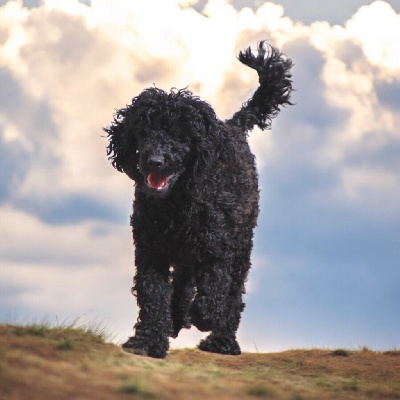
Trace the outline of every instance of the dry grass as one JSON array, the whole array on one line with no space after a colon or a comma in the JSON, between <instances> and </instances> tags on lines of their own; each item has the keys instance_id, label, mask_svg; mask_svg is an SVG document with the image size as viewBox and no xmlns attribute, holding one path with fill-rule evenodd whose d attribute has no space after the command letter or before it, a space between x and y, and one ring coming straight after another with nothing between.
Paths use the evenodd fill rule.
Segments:
<instances>
[{"instance_id":1,"label":"dry grass","mask_svg":"<svg viewBox=\"0 0 400 400\"><path fill-rule=\"evenodd\" d=\"M400 351L374 352L365 348L359 351L352 351L344 349L331 350L294 350L281 353L263 354L244 354L238 357L204 353L193 349L171 351L164 361L123 353L118 346L105 342L102 330L98 332L73 326L61 328L38 324L24 327L0 325L0 398L16 400L35 399L186 399L285 399L289 400L314 399L400 399Z\"/></svg>"}]
</instances>

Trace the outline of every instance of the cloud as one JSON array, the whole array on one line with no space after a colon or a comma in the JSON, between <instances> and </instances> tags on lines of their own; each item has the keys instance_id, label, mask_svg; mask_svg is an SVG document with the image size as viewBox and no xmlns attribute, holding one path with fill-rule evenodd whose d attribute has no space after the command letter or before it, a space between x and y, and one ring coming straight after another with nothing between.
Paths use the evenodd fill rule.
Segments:
<instances>
[{"instance_id":1,"label":"cloud","mask_svg":"<svg viewBox=\"0 0 400 400\"><path fill-rule=\"evenodd\" d=\"M27 154L21 146L15 146L12 138L16 136L17 134L12 126L1 127L2 132L2 136L0 139L0 152L2 156L0 160L0 202L2 202L10 197L16 186L22 179L28 169Z\"/></svg>"},{"instance_id":2,"label":"cloud","mask_svg":"<svg viewBox=\"0 0 400 400\"><path fill-rule=\"evenodd\" d=\"M378 305L387 310L385 316L398 322L398 313L390 304L399 302L394 287L400 283L396 272L400 216L397 201L400 191L398 151L400 117L396 90L400 84L398 37L399 16L386 2L378 1L359 9L342 27L323 22L308 25L292 22L281 6L269 2L258 7L235 9L229 1L211 0L206 2L180 1L125 2L121 0L93 0L89 2L47 0L29 9L17 0L0 7L0 215L2 223L0 230L0 273L2 284L1 313L14 305L28 314L65 313L79 314L92 312L104 315L123 332L135 322L135 305L129 293L133 271L133 253L129 221L133 186L130 180L110 167L105 150L107 143L101 128L112 120L112 111L125 105L144 88L155 84L163 89L187 87L212 104L222 119L230 117L251 95L258 83L256 73L236 60L237 51L266 38L293 59L294 106L283 110L270 132L253 131L249 138L260 172L262 211L255 240L254 267L240 337L247 349L253 350L255 341L259 350L330 343L352 345L362 326L371 331L383 319ZM399 326L391 322L388 331L364 336L378 344L387 343ZM193 345L200 336L194 329L173 343L180 346ZM346 325L349 335L340 328Z\"/></svg>"},{"instance_id":3,"label":"cloud","mask_svg":"<svg viewBox=\"0 0 400 400\"><path fill-rule=\"evenodd\" d=\"M378 98L378 102L382 105L390 109L393 113L398 113L400 106L397 96L400 90L400 77L398 76L388 80L384 79L379 80L376 85L376 94Z\"/></svg>"},{"instance_id":4,"label":"cloud","mask_svg":"<svg viewBox=\"0 0 400 400\"><path fill-rule=\"evenodd\" d=\"M135 301L130 292L131 280L130 271L117 264L111 265L93 265L89 267L81 268L65 265L61 268L51 264L47 265L0 263L0 275L2 283L6 280L7 284L0 284L1 293L0 297L2 320L8 315L15 315L16 323L37 321L46 317L52 323L61 322L78 318L92 320L97 320L106 326L115 336L115 341L121 341L130 335L136 309ZM109 289L119 287L118 291Z\"/></svg>"},{"instance_id":5,"label":"cloud","mask_svg":"<svg viewBox=\"0 0 400 400\"><path fill-rule=\"evenodd\" d=\"M378 65L394 72L398 71L400 67L400 51L397 44L400 39L400 15L396 14L391 6L386 1L375 1L369 6L363 6L358 11L346 24L346 28L349 34L354 38L359 41L365 54L372 64ZM371 30L371 26L380 26L377 30Z\"/></svg>"},{"instance_id":6,"label":"cloud","mask_svg":"<svg viewBox=\"0 0 400 400\"><path fill-rule=\"evenodd\" d=\"M118 264L118 268L125 264L130 265L132 250L132 240L130 236L130 228L128 223L121 225L95 220L86 222L63 225L49 224L30 214L16 210L10 206L3 206L0 210L1 221L4 221L0 234L0 249L3 260L39 265L43 263L58 266L66 264L70 266L87 267L93 264Z\"/></svg>"},{"instance_id":7,"label":"cloud","mask_svg":"<svg viewBox=\"0 0 400 400\"><path fill-rule=\"evenodd\" d=\"M357 12L360 7L371 4L374 0L339 0L335 2L325 2L322 7L321 4L318 0L307 0L302 2L300 8L296 0L277 0L275 3L283 6L286 16L296 23L301 22L302 24L309 25L317 21L326 21L331 25L341 25L343 26L348 19ZM231 0L236 9L240 9L244 7L248 7L255 9L265 2L258 0ZM389 4L398 12L400 12L400 7L397 0L388 0L385 2ZM198 3L203 3L203 0Z\"/></svg>"},{"instance_id":8,"label":"cloud","mask_svg":"<svg viewBox=\"0 0 400 400\"><path fill-rule=\"evenodd\" d=\"M16 322L28 322L46 317L53 322L85 316L89 319L98 319L116 333L116 340L124 340L130 333L136 309L135 301L130 292L133 272L132 253L133 247L128 224L119 225L94 221L77 224L59 225L49 225L27 213L16 211L10 207L1 207L0 212L2 227L0 234L0 311L1 319L15 315Z\"/></svg>"}]
</instances>

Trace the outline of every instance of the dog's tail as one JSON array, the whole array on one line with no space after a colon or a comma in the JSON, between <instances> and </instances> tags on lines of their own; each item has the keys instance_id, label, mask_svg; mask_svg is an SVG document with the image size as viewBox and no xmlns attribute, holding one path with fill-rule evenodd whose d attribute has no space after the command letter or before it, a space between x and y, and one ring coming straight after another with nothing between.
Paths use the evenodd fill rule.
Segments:
<instances>
[{"instance_id":1,"label":"dog's tail","mask_svg":"<svg viewBox=\"0 0 400 400\"><path fill-rule=\"evenodd\" d=\"M291 105L290 98L292 90L291 72L290 71L293 65L292 61L280 52L274 47L262 41L258 43L258 56L253 55L250 47L243 52L240 52L238 58L242 63L256 70L259 76L259 80L260 86L255 92L252 98L242 105L242 108L234 114L232 118L226 121L229 124L240 127L246 131L250 131L255 125L259 126L262 130L269 129L273 118L277 116L280 110L279 106Z\"/></svg>"}]
</instances>

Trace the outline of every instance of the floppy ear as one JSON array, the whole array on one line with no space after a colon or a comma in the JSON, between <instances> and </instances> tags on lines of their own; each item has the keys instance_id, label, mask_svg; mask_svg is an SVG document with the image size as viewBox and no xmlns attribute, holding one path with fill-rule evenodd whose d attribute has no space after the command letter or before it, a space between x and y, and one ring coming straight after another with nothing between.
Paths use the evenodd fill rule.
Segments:
<instances>
[{"instance_id":1,"label":"floppy ear","mask_svg":"<svg viewBox=\"0 0 400 400\"><path fill-rule=\"evenodd\" d=\"M115 113L113 121L108 127L102 128L106 132L109 140L109 144L107 148L107 155L113 167L119 171L127 174L132 180L137 181L141 179L137 166L139 159L138 152L137 139L134 131L128 122L126 117L132 106L119 110Z\"/></svg>"},{"instance_id":2,"label":"floppy ear","mask_svg":"<svg viewBox=\"0 0 400 400\"><path fill-rule=\"evenodd\" d=\"M201 181L209 179L209 171L215 168L221 150L221 146L223 142L221 139L222 134L222 124L220 124L213 109L206 102L199 102L196 107L197 111L197 115L192 120L191 129L193 140L193 146L194 158L192 170L192 176L198 186Z\"/></svg>"}]
</instances>

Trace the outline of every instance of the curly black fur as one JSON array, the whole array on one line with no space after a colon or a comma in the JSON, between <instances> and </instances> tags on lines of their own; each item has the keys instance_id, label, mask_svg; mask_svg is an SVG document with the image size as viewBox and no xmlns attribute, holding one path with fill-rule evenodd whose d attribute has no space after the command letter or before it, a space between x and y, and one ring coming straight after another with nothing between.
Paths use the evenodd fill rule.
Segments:
<instances>
[{"instance_id":1,"label":"curly black fur","mask_svg":"<svg viewBox=\"0 0 400 400\"><path fill-rule=\"evenodd\" d=\"M118 110L111 125L105 129L109 137L108 155L114 167L135 181L135 198L131 220L136 254L136 269L133 291L137 298L139 312L135 335L122 346L126 351L160 358L165 357L169 346L169 337L176 337L181 329L195 325L200 331L211 331L210 335L198 345L201 350L225 354L240 354L240 348L235 338L244 306L242 298L249 269L253 234L259 210L258 179L254 159L247 142L247 132L257 125L263 129L268 128L282 105L290 104L291 82L290 69L293 63L274 48L262 42L258 45L258 56L253 55L249 47L238 59L258 72L261 84L254 95L231 119L224 122L218 119L212 107L185 89L165 92L157 88L146 89L125 108Z\"/></svg>"}]
</instances>

